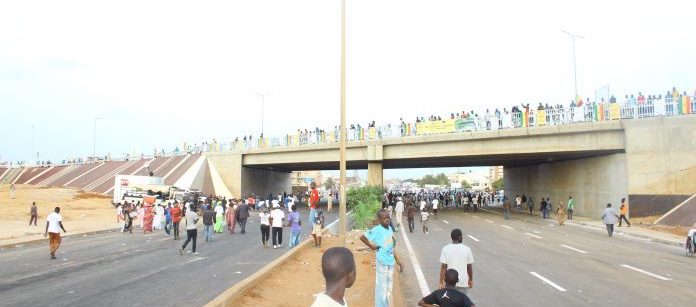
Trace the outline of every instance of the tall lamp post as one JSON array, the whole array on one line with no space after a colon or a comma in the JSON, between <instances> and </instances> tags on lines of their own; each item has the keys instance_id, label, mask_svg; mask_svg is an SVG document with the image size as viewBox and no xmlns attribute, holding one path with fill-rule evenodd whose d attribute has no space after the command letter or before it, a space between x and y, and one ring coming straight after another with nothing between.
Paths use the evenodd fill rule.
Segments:
<instances>
[{"instance_id":1,"label":"tall lamp post","mask_svg":"<svg viewBox=\"0 0 696 307\"><path fill-rule=\"evenodd\" d=\"M346 210L346 82L345 47L345 0L341 0L341 71L340 102L340 146L339 144L340 158L339 166L340 172L340 189L339 212L339 236L342 238L344 247L346 244L346 233L347 229Z\"/></svg>"},{"instance_id":2,"label":"tall lamp post","mask_svg":"<svg viewBox=\"0 0 696 307\"><path fill-rule=\"evenodd\" d=\"M262 99L262 105L261 124L261 133L262 137L264 133L264 124L265 106L265 97L269 95L267 94L265 94L257 92L255 94L261 97Z\"/></svg>"},{"instance_id":3,"label":"tall lamp post","mask_svg":"<svg viewBox=\"0 0 696 307\"><path fill-rule=\"evenodd\" d=\"M100 120L105 119L101 117L95 117L94 120L93 140L93 153L92 158L96 157L96 135L97 121Z\"/></svg>"},{"instance_id":4,"label":"tall lamp post","mask_svg":"<svg viewBox=\"0 0 696 307\"><path fill-rule=\"evenodd\" d=\"M32 143L31 162L34 166L36 163L35 148L35 124L32 124Z\"/></svg>"},{"instance_id":5,"label":"tall lamp post","mask_svg":"<svg viewBox=\"0 0 696 307\"><path fill-rule=\"evenodd\" d=\"M577 39L581 39L585 37L582 36L577 34L574 34L564 30L560 30L564 33L570 38L572 42L573 52L573 61L574 75L575 95L575 99L577 99L578 95L577 83L577 79L576 58L576 52L575 43Z\"/></svg>"}]
</instances>

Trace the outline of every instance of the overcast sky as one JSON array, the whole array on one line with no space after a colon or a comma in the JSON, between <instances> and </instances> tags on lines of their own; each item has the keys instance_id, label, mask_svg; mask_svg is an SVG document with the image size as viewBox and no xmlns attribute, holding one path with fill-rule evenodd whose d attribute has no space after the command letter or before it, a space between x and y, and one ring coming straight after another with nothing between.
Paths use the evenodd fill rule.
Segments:
<instances>
[{"instance_id":1,"label":"overcast sky","mask_svg":"<svg viewBox=\"0 0 696 307\"><path fill-rule=\"evenodd\" d=\"M339 121L340 36L340 0L224 1L0 1L0 103L2 107L0 160L31 160L32 128L35 124L35 147L42 160L84 156L92 153L94 118L98 116L96 149L98 154L152 153L153 148L171 148L213 139L224 140L245 134L259 135L261 128L261 99L255 92L266 93L264 135L273 136L301 128L332 127ZM585 36L577 42L578 87L582 97L594 97L596 90L608 85L612 94L637 93L662 94L673 86L693 93L696 88L696 6L695 1L566 1L412 1L348 0L347 70L348 122L397 122L401 116L409 120L433 113L443 115L463 110L506 107L523 102L568 103L574 95L571 42L561 29Z\"/></svg>"}]
</instances>

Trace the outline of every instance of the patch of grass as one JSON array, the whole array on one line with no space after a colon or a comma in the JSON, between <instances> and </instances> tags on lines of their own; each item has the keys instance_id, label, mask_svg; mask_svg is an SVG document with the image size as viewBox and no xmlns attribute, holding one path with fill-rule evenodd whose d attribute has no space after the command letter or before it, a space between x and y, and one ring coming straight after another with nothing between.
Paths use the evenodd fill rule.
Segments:
<instances>
[{"instance_id":1,"label":"patch of grass","mask_svg":"<svg viewBox=\"0 0 696 307\"><path fill-rule=\"evenodd\" d=\"M356 188L347 191L347 205L353 212L355 223L355 229L364 229L373 225L376 218L376 214L381 208L381 198L383 191L383 189L379 187L370 186L366 187Z\"/></svg>"}]
</instances>

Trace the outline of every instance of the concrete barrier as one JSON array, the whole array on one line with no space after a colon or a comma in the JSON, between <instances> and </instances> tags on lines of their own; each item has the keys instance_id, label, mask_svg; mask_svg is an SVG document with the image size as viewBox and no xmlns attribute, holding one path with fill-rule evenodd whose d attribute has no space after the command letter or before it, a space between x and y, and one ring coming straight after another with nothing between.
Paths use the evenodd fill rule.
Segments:
<instances>
[{"instance_id":1,"label":"concrete barrier","mask_svg":"<svg viewBox=\"0 0 696 307\"><path fill-rule=\"evenodd\" d=\"M309 248L310 244L313 244L313 240L311 237L301 242L297 247L291 249L253 274L236 284L205 305L207 307L212 307L235 306L235 302L238 302L243 297L247 290L251 289L258 285L259 282L263 280L271 274L277 266L281 266L287 262L304 249ZM339 219L328 225L323 229L323 233L331 233L331 229L337 230ZM348 225L352 225L352 219L350 213L348 215Z\"/></svg>"}]
</instances>

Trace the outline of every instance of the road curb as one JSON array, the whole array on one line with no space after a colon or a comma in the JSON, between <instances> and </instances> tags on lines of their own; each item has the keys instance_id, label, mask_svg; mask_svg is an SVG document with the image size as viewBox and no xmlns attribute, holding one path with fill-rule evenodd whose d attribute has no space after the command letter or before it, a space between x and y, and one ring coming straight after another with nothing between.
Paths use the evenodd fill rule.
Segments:
<instances>
[{"instance_id":1,"label":"road curb","mask_svg":"<svg viewBox=\"0 0 696 307\"><path fill-rule=\"evenodd\" d=\"M684 247L684 243L658 238L652 236L640 234L621 231L621 232L616 231L616 233L636 238L647 240L656 243L679 247ZM578 222L571 220L566 220L566 223L575 225L588 227L601 230L605 230L607 228L584 222ZM524 218L515 213L511 212L511 218L515 218L519 220L523 221L527 223L535 223L535 221ZM480 210L491 212L498 213L497 209L493 209L490 207L485 208Z\"/></svg>"},{"instance_id":2,"label":"road curb","mask_svg":"<svg viewBox=\"0 0 696 307\"><path fill-rule=\"evenodd\" d=\"M21 247L26 245L30 245L43 242L48 241L48 237L44 237L44 238L28 240L29 241L23 241L12 243L6 243L0 244L0 248L6 249L13 248ZM72 233L68 235L62 236L63 239L70 238L87 235L94 235L106 233L120 230L120 228L114 228L112 229L107 229L95 231Z\"/></svg>"}]
</instances>

